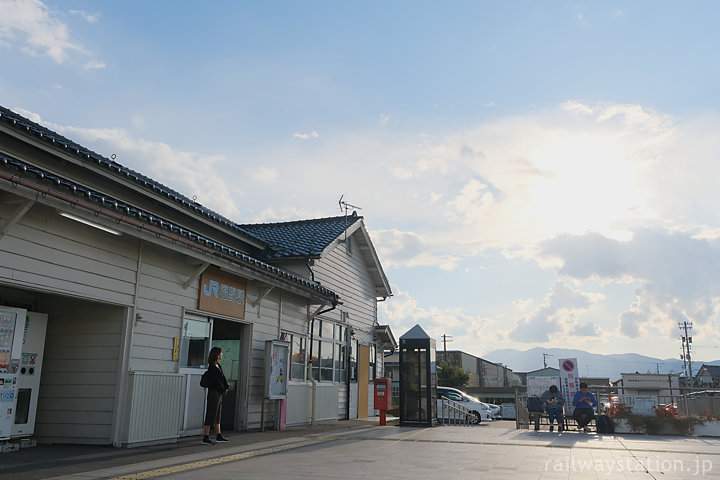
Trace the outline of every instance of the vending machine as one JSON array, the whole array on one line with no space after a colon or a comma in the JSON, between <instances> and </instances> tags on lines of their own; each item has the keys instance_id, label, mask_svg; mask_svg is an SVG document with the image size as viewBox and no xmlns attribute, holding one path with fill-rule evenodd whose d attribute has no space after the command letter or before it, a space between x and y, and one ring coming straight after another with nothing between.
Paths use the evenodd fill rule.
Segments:
<instances>
[{"instance_id":1,"label":"vending machine","mask_svg":"<svg viewBox=\"0 0 720 480\"><path fill-rule=\"evenodd\" d=\"M0 440L9 439L14 425L18 393L18 373L20 368L22 347L27 310L0 306Z\"/></svg>"},{"instance_id":2,"label":"vending machine","mask_svg":"<svg viewBox=\"0 0 720 480\"><path fill-rule=\"evenodd\" d=\"M17 398L14 424L12 430L11 437L28 437L34 434L35 420L37 408L47 324L47 314L32 312L27 312L24 330L17 384Z\"/></svg>"}]
</instances>

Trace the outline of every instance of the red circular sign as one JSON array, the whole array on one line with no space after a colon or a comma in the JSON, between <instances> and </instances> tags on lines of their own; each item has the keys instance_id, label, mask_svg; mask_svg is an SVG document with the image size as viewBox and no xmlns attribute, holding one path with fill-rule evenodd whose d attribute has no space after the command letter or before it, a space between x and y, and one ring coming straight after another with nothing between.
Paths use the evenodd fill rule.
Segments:
<instances>
[{"instance_id":1,"label":"red circular sign","mask_svg":"<svg viewBox=\"0 0 720 480\"><path fill-rule=\"evenodd\" d=\"M574 370L575 366L574 362L570 360L565 360L562 364L563 371L564 370L570 372Z\"/></svg>"}]
</instances>

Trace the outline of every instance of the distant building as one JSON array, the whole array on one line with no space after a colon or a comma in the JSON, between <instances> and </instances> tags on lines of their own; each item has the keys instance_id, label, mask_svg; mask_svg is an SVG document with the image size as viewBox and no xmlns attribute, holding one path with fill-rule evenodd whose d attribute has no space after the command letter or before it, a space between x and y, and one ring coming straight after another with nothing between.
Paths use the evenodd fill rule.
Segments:
<instances>
[{"instance_id":1,"label":"distant building","mask_svg":"<svg viewBox=\"0 0 720 480\"><path fill-rule=\"evenodd\" d=\"M470 378L466 387L471 388L496 387L506 387L519 386L522 384L519 376L506 366L492 362L462 351L456 350L450 351L437 351L437 362L446 362L451 365L459 367L469 374Z\"/></svg>"},{"instance_id":2,"label":"distant building","mask_svg":"<svg viewBox=\"0 0 720 480\"><path fill-rule=\"evenodd\" d=\"M657 397L658 403L662 404L669 403L674 403L676 398L680 396L680 379L678 374L627 373L621 373L622 378L612 383L620 397Z\"/></svg>"},{"instance_id":3,"label":"distant building","mask_svg":"<svg viewBox=\"0 0 720 480\"><path fill-rule=\"evenodd\" d=\"M532 377L540 377L544 376L551 377L560 377L560 372L558 368L546 367L541 369L530 371L524 374L525 378Z\"/></svg>"},{"instance_id":4,"label":"distant building","mask_svg":"<svg viewBox=\"0 0 720 480\"><path fill-rule=\"evenodd\" d=\"M437 351L436 356L437 362L446 362L451 365L460 367L469 374L468 384L461 389L470 394L476 396L481 400L488 403L514 402L517 390L524 390L520 376L507 367L461 351ZM384 361L385 375L392 380L394 402L396 406L399 393L399 353L386 351Z\"/></svg>"},{"instance_id":5,"label":"distant building","mask_svg":"<svg viewBox=\"0 0 720 480\"><path fill-rule=\"evenodd\" d=\"M709 365L703 364L700 368L695 376L695 382L697 386L710 387L720 387L720 365Z\"/></svg>"}]
</instances>

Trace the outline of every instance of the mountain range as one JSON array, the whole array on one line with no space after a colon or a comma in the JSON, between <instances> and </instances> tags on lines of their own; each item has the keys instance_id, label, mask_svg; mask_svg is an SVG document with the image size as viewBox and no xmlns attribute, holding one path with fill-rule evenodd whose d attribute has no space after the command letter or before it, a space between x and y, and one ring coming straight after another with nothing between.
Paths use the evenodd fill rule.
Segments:
<instances>
[{"instance_id":1,"label":"mountain range","mask_svg":"<svg viewBox=\"0 0 720 480\"><path fill-rule=\"evenodd\" d=\"M538 347L528 350L502 349L489 352L482 356L483 359L496 363L505 365L515 372L527 372L541 369L545 366L559 368L558 359L576 358L580 377L609 377L611 381L621 378L621 373L684 373L683 360L671 358L661 359L633 353L617 354L597 354L575 349L551 348L542 348ZM712 362L692 361L693 376L703 364L720 365L720 359Z\"/></svg>"}]
</instances>

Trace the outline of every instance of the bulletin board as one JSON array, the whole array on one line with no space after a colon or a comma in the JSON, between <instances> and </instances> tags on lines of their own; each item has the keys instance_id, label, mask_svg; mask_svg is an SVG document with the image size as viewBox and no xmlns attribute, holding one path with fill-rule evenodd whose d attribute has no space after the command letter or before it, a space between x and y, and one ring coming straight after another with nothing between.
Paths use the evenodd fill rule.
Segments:
<instances>
[{"instance_id":1,"label":"bulletin board","mask_svg":"<svg viewBox=\"0 0 720 480\"><path fill-rule=\"evenodd\" d=\"M265 398L272 399L283 399L287 398L288 364L290 343L278 340L267 340L265 343Z\"/></svg>"}]
</instances>

